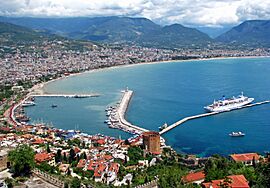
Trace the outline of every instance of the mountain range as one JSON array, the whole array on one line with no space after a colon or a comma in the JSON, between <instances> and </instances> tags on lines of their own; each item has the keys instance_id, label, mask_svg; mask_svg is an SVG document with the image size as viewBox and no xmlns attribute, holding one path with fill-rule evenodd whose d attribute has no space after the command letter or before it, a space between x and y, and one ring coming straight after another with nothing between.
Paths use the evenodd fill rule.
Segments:
<instances>
[{"instance_id":1,"label":"mountain range","mask_svg":"<svg viewBox=\"0 0 270 188\"><path fill-rule=\"evenodd\" d=\"M216 40L222 42L226 43L230 43L241 44L255 47L260 46L270 47L270 21L268 20L249 20L251 21L246 21L235 27L223 34L217 37Z\"/></svg>"},{"instance_id":2,"label":"mountain range","mask_svg":"<svg viewBox=\"0 0 270 188\"><path fill-rule=\"evenodd\" d=\"M90 18L86 17L66 18L41 18L19 17L0 17L0 22L6 22L22 26L27 30L28 27L42 33L42 37L45 34L54 34L74 39L94 41L104 43L126 43L137 44L149 47L174 48L199 48L218 43L228 45L237 45L242 44L253 47L261 46L266 47L270 46L270 38L268 37L270 33L270 21L264 20L256 20L246 21L239 25L229 30L223 34L214 39L209 36L198 29L186 27L180 24L174 24L166 26L161 26L146 18L114 17L100 17ZM200 29L204 30L205 28Z\"/></svg>"},{"instance_id":3,"label":"mountain range","mask_svg":"<svg viewBox=\"0 0 270 188\"><path fill-rule=\"evenodd\" d=\"M0 23L0 41L2 45L5 44L10 44L16 42L29 43L27 42L40 41L46 39L53 36L39 32L36 32L31 29L24 27L8 23Z\"/></svg>"},{"instance_id":4,"label":"mountain range","mask_svg":"<svg viewBox=\"0 0 270 188\"><path fill-rule=\"evenodd\" d=\"M0 21L7 22L41 31L75 39L86 40L108 43L134 43L146 46L156 47L171 48L199 46L204 46L214 41L208 35L196 29L185 27L179 24L175 24L163 27L155 23L148 19L144 18L116 17L104 17L86 18L82 17L76 18L33 18L23 17L19 18L9 17L0 17Z\"/></svg>"}]
</instances>

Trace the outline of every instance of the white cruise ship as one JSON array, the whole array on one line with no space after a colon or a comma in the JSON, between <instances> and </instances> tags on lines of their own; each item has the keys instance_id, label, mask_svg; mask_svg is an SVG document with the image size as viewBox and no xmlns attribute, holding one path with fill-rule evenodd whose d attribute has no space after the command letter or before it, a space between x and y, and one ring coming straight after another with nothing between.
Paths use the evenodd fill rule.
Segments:
<instances>
[{"instance_id":1,"label":"white cruise ship","mask_svg":"<svg viewBox=\"0 0 270 188\"><path fill-rule=\"evenodd\" d=\"M221 100L215 101L214 102L214 103L203 108L206 110L210 112L220 112L233 110L241 107L250 103L254 101L254 98L250 98L246 96L243 95L243 91L242 94L237 97L233 97L228 99L226 99L224 95Z\"/></svg>"}]
</instances>

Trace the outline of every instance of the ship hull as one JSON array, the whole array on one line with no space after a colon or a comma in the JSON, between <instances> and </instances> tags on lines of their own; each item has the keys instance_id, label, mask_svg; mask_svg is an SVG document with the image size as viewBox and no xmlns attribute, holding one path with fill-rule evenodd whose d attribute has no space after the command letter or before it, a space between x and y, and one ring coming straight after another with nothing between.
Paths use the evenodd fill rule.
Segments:
<instances>
[{"instance_id":1,"label":"ship hull","mask_svg":"<svg viewBox=\"0 0 270 188\"><path fill-rule=\"evenodd\" d=\"M203 108L208 112L224 112L238 109L253 102L254 100L254 98L248 98L248 100L243 102L230 105L220 106L221 107L212 108L208 106L207 106Z\"/></svg>"}]
</instances>

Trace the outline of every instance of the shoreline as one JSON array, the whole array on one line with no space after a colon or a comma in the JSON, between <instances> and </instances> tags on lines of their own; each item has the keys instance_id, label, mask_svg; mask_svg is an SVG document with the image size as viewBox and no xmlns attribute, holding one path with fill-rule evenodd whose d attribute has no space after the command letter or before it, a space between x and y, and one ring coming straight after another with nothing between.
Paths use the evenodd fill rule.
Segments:
<instances>
[{"instance_id":1,"label":"shoreline","mask_svg":"<svg viewBox=\"0 0 270 188\"><path fill-rule=\"evenodd\" d=\"M159 61L147 62L143 62L132 64L117 65L113 66L105 67L101 68L97 68L76 73L70 73L70 75L62 77L59 77L55 79L50 80L46 82L39 83L35 85L30 89L30 93L47 94L47 93L51 94L50 92L46 92L44 89L45 86L53 82L60 81L58 80L66 79L70 77L77 76L84 74L86 74L100 71L105 70L120 68L127 67L131 67L141 65L157 64L168 63L180 63L194 61L201 61L201 62L210 60L214 60L233 59L243 59L262 58L270 58L270 56L251 56L233 57L229 57L223 56L225 57L220 57L202 58L198 58L183 60L173 60Z\"/></svg>"},{"instance_id":2,"label":"shoreline","mask_svg":"<svg viewBox=\"0 0 270 188\"><path fill-rule=\"evenodd\" d=\"M44 92L43 87L50 83L63 79L68 78L72 76L75 76L86 73L87 74L92 72L105 71L109 69L115 69L125 67L130 67L139 65L152 64L171 63L175 63L192 62L190 61L195 62L197 63L210 60L229 59L242 59L265 58L269 58L269 56L247 56L243 57L227 57L209 58L198 59L180 60L161 61L151 62L145 62L141 63L124 65L120 65L108 67L94 69L81 72L68 75L69 76L60 77L50 80L46 82L39 83L33 86L30 90L31 90L27 95L28 97L29 93L31 96L31 92L32 90L37 91L37 90ZM183 153L185 153L184 151Z\"/></svg>"}]
</instances>

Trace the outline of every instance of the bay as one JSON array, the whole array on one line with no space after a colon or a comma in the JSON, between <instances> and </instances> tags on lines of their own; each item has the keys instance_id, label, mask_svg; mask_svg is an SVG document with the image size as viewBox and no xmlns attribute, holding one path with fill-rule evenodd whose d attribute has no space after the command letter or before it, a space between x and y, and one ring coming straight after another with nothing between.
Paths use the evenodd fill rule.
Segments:
<instances>
[{"instance_id":1,"label":"bay","mask_svg":"<svg viewBox=\"0 0 270 188\"><path fill-rule=\"evenodd\" d=\"M127 112L126 117L130 122L150 130L158 131L158 127L166 122L169 124L188 116L204 113L203 107L224 95L229 97L238 95L243 91L246 96L254 97L257 102L270 99L270 58L236 58L234 59L227 59L197 60L185 62L178 62L149 64L112 68L86 73L53 82L45 86L45 91L51 93L100 93L101 97L80 99L70 98L53 98L37 97L36 106L26 108L26 113L31 117L32 121L43 121L48 123L52 122L55 127L66 129L73 129L77 127L84 132L91 134L100 133L117 137L128 138L130 135L121 131L109 128L103 123L106 118L105 111L106 106L114 104L121 98L121 90L128 87L135 92ZM269 114L270 104L262 105L189 121L163 135L167 143L179 152L207 156L217 153L223 155L245 152L262 152L270 150L268 139L270 135L270 118ZM247 135L240 138L233 138L227 135L233 131L242 131ZM58 108L51 108L51 104L57 104Z\"/></svg>"}]
</instances>

